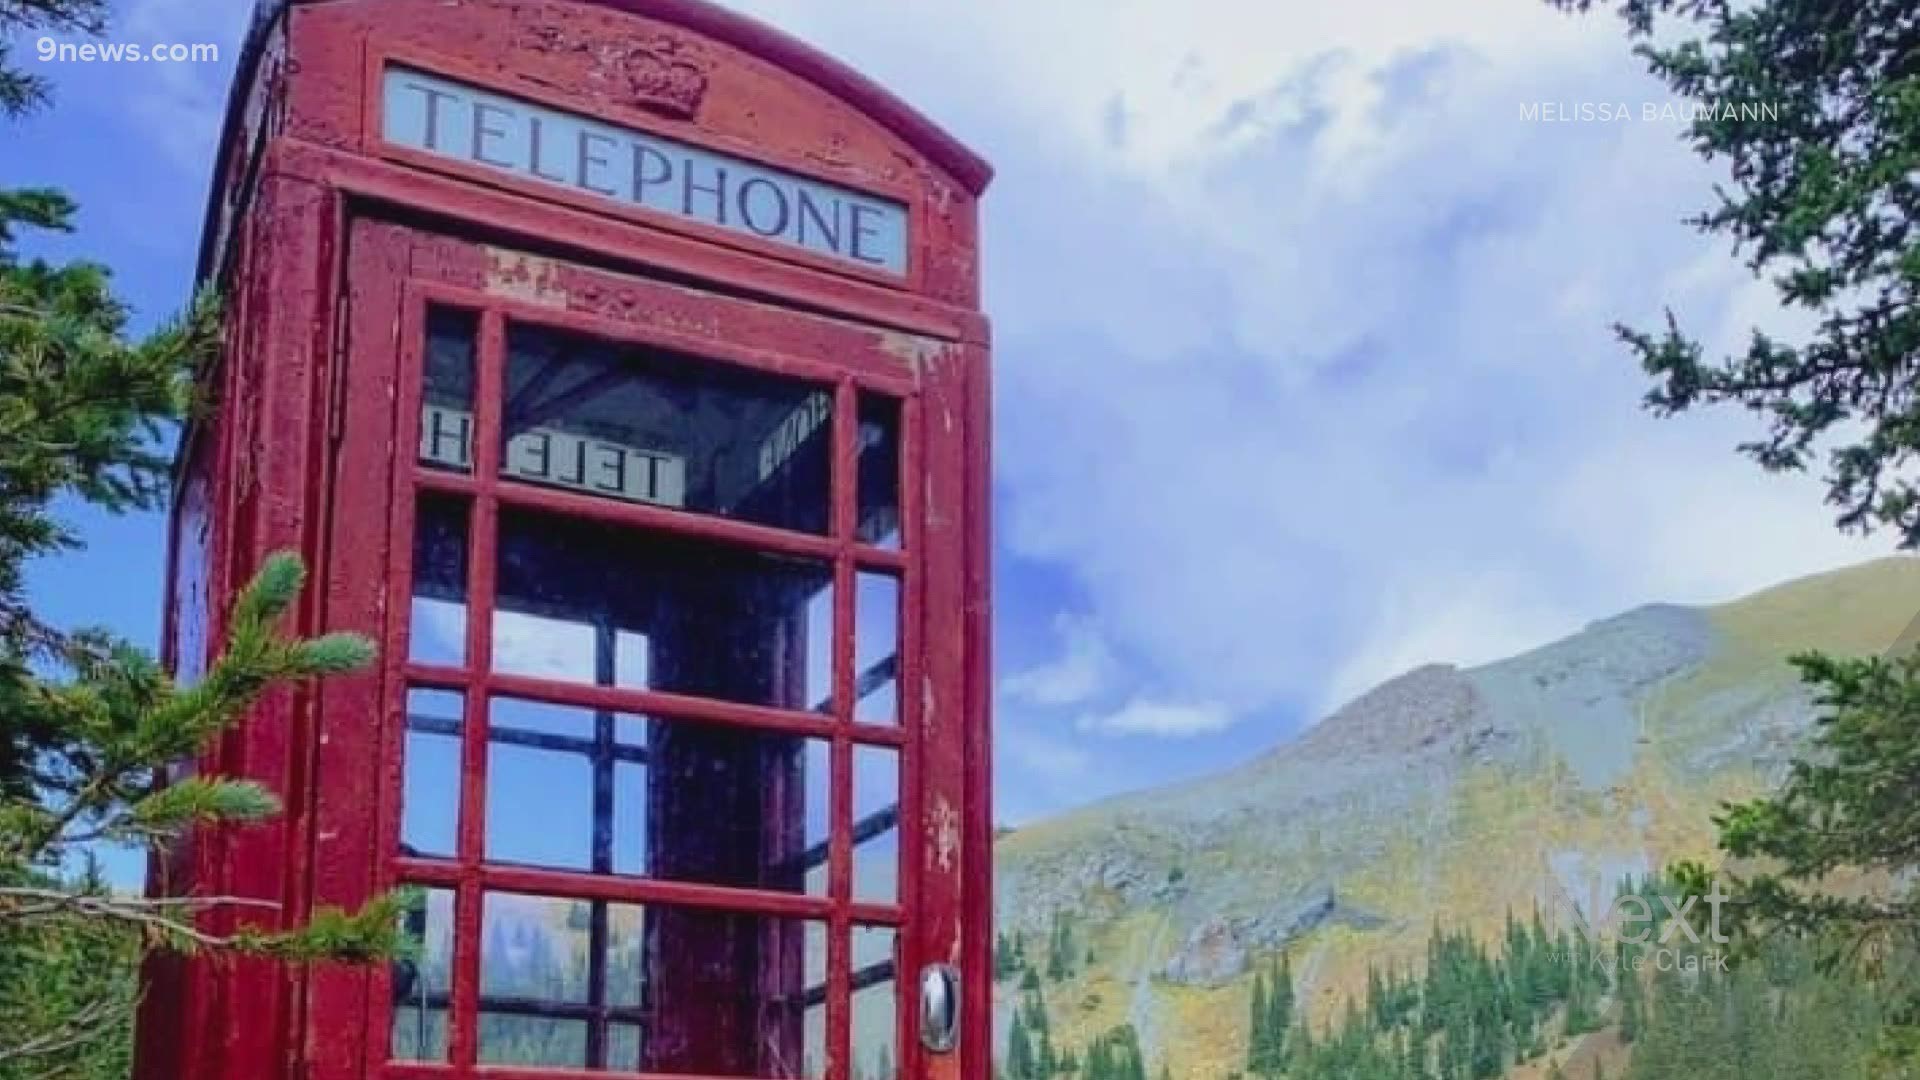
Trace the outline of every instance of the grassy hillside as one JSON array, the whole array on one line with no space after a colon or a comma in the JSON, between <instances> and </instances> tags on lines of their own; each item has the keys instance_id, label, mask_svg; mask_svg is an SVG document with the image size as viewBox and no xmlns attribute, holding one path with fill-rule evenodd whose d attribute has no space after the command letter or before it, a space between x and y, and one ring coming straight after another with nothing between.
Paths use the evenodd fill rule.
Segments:
<instances>
[{"instance_id":1,"label":"grassy hillside","mask_svg":"<svg viewBox=\"0 0 1920 1080\"><path fill-rule=\"evenodd\" d=\"M1711 811L1723 801L1761 792L1776 781L1804 731L1810 710L1785 658L1808 647L1846 654L1882 653L1906 635L1920 610L1920 559L1892 558L1791 582L1719 607L1641 607L1541 649L1476 669L1423 668L1376 688L1286 745L1219 777L1112 800L1010 833L998 843L999 923L1009 940L1046 946L1064 920L1078 954L1062 970L1037 972L1049 1039L1061 1047L1079 1047L1123 1025L1131 1029L1152 1072L1220 1078L1245 1069L1257 975L1286 954L1301 1014L1318 1027L1339 1023L1375 973L1422 970L1436 925L1481 941L1499 941L1508 912L1529 912L1562 892L1585 903L1627 877L1644 878L1675 859L1712 856ZM1614 1076L1628 1053L1606 1024L1511 1074L1536 1077L1568 1058L1588 1076L1596 1060ZM1022 971L999 983L997 1021L1003 1043L1032 989L1021 991Z\"/></svg>"}]
</instances>

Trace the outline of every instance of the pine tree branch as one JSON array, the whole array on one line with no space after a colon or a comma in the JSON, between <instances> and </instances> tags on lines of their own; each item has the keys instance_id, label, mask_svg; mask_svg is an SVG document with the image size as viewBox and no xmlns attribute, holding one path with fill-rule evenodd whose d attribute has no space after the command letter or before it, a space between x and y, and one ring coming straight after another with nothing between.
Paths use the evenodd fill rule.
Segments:
<instances>
[{"instance_id":1,"label":"pine tree branch","mask_svg":"<svg viewBox=\"0 0 1920 1080\"><path fill-rule=\"evenodd\" d=\"M104 901L116 907L131 910L162 911L187 910L196 912L217 907L243 907L278 911L280 903L260 899L230 896L198 897L98 897L52 889L32 887L0 887L0 899L29 900L37 903L24 906L0 905L0 921L30 918L73 911L90 911L93 902Z\"/></svg>"},{"instance_id":2,"label":"pine tree branch","mask_svg":"<svg viewBox=\"0 0 1920 1080\"><path fill-rule=\"evenodd\" d=\"M98 1000L83 1006L56 1028L39 1034L11 1046L0 1042L0 1065L63 1053L94 1043L131 1023L138 999ZM58 1071L42 1076L58 1076Z\"/></svg>"},{"instance_id":3,"label":"pine tree branch","mask_svg":"<svg viewBox=\"0 0 1920 1080\"><path fill-rule=\"evenodd\" d=\"M0 922L46 918L62 915L98 918L133 925L149 937L164 941L178 941L209 949L237 949L250 939L243 935L225 936L203 931L171 912L181 912L190 916L227 904L278 910L278 903L232 898L174 898L173 902L40 890L0 889L0 897L23 891L29 895L36 894L40 903L26 908L27 916L0 906Z\"/></svg>"}]
</instances>

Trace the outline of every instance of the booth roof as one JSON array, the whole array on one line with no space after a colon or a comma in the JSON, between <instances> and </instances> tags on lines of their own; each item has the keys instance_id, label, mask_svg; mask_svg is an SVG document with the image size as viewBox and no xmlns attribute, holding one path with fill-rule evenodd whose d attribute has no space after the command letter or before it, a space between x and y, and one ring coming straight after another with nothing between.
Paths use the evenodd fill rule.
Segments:
<instances>
[{"instance_id":1,"label":"booth roof","mask_svg":"<svg viewBox=\"0 0 1920 1080\"><path fill-rule=\"evenodd\" d=\"M973 196L981 195L993 176L990 163L881 85L824 52L767 25L702 0L572 0L655 19L736 48L809 81L881 124L964 186ZM222 134L223 147L239 121L246 90L251 82L270 30L291 5L325 0L258 0L230 91ZM218 160L209 197L210 214L226 179L222 174L228 157L223 153ZM213 254L203 243L200 271L203 278L214 269L206 264Z\"/></svg>"}]
</instances>

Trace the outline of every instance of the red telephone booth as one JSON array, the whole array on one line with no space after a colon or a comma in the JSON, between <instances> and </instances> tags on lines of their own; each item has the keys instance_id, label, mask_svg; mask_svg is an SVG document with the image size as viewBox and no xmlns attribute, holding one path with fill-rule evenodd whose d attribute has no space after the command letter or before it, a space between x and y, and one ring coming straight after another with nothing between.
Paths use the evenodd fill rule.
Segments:
<instances>
[{"instance_id":1,"label":"red telephone booth","mask_svg":"<svg viewBox=\"0 0 1920 1080\"><path fill-rule=\"evenodd\" d=\"M230 297L231 329L211 408L184 440L172 540L166 655L191 680L221 639L228 599L270 550L298 549L314 572L298 629L357 631L380 644L378 669L275 697L194 767L260 779L285 797L287 814L267 827L199 836L154 865L153 889L273 901L278 912L228 907L210 922L275 925L405 887L412 954L376 968L166 959L153 963L138 1042L144 1079L549 1078L574 1074L785 1078L989 1076L988 351L977 281L976 213L989 167L880 87L793 39L694 0L280 0L258 12L231 99L203 243L201 273Z\"/></svg>"}]
</instances>

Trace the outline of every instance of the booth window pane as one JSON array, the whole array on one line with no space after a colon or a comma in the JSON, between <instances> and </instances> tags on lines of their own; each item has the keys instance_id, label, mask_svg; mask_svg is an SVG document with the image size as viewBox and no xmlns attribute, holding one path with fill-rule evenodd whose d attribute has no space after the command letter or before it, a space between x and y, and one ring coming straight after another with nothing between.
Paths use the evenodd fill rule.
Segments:
<instances>
[{"instance_id":1,"label":"booth window pane","mask_svg":"<svg viewBox=\"0 0 1920 1080\"><path fill-rule=\"evenodd\" d=\"M486 832L486 852L491 860L610 874L616 870L616 850L636 847L636 838L645 835L644 769L619 769L624 762L639 765L646 759L643 742L627 741L636 729L614 713L495 697L490 704Z\"/></svg>"},{"instance_id":2,"label":"booth window pane","mask_svg":"<svg viewBox=\"0 0 1920 1080\"><path fill-rule=\"evenodd\" d=\"M636 1024L612 1024L609 1029L608 1044L608 1068L625 1072L639 1072L641 1067L642 1027Z\"/></svg>"},{"instance_id":3,"label":"booth window pane","mask_svg":"<svg viewBox=\"0 0 1920 1080\"><path fill-rule=\"evenodd\" d=\"M899 830L900 754L894 749L863 745L853 748L853 899L860 902L891 904L897 901L900 860Z\"/></svg>"},{"instance_id":4,"label":"booth window pane","mask_svg":"<svg viewBox=\"0 0 1920 1080\"><path fill-rule=\"evenodd\" d=\"M474 360L478 318L471 312L432 306L428 311L424 353L419 460L430 467L465 473L472 470Z\"/></svg>"},{"instance_id":5,"label":"booth window pane","mask_svg":"<svg viewBox=\"0 0 1920 1080\"><path fill-rule=\"evenodd\" d=\"M587 1039L590 1027L588 1021L557 1017L532 1016L482 1010L479 1021L478 1058L480 1064L570 1068L588 1067Z\"/></svg>"},{"instance_id":6,"label":"booth window pane","mask_svg":"<svg viewBox=\"0 0 1920 1080\"><path fill-rule=\"evenodd\" d=\"M670 353L523 324L509 326L504 395L501 469L503 477L618 500L684 509L799 531L824 534L828 524L832 396L828 388Z\"/></svg>"},{"instance_id":7,"label":"booth window pane","mask_svg":"<svg viewBox=\"0 0 1920 1080\"><path fill-rule=\"evenodd\" d=\"M495 668L505 673L654 690L790 709L806 709L827 693L828 628L808 618L810 608L831 610L832 572L827 562L733 549L698 540L624 529L542 512L504 510L500 520L497 604L493 625Z\"/></svg>"},{"instance_id":8,"label":"booth window pane","mask_svg":"<svg viewBox=\"0 0 1920 1080\"><path fill-rule=\"evenodd\" d=\"M824 1058L824 1046L803 1022L810 968L823 971L826 924L807 920L661 905L637 906L492 892L484 900L480 984L479 1058L485 1064L775 1078L804 1076L805 1061Z\"/></svg>"},{"instance_id":9,"label":"booth window pane","mask_svg":"<svg viewBox=\"0 0 1920 1080\"><path fill-rule=\"evenodd\" d=\"M448 1053L448 1021L451 987L454 893L445 889L415 889L402 916L402 933L411 945L405 957L393 962L390 982L392 1011L390 1053L395 1060L446 1061Z\"/></svg>"},{"instance_id":10,"label":"booth window pane","mask_svg":"<svg viewBox=\"0 0 1920 1080\"><path fill-rule=\"evenodd\" d=\"M401 846L403 855L448 858L456 856L459 799L463 697L459 692L415 688L408 691L405 705Z\"/></svg>"},{"instance_id":11,"label":"booth window pane","mask_svg":"<svg viewBox=\"0 0 1920 1080\"><path fill-rule=\"evenodd\" d=\"M890 928L855 927L852 934L851 957L853 992L850 1012L852 1076L858 1080L895 1080L899 1057L896 931Z\"/></svg>"},{"instance_id":12,"label":"booth window pane","mask_svg":"<svg viewBox=\"0 0 1920 1080\"><path fill-rule=\"evenodd\" d=\"M862 723L893 725L898 723L898 637L900 610L900 581L890 574L862 573L857 576L855 627L855 669L856 675L854 719Z\"/></svg>"},{"instance_id":13,"label":"booth window pane","mask_svg":"<svg viewBox=\"0 0 1920 1080\"><path fill-rule=\"evenodd\" d=\"M411 660L422 663L458 666L464 664L467 630L468 506L464 500L426 495L419 500L415 528L411 611L408 652Z\"/></svg>"},{"instance_id":14,"label":"booth window pane","mask_svg":"<svg viewBox=\"0 0 1920 1080\"><path fill-rule=\"evenodd\" d=\"M644 937L644 911L635 905L490 892L483 903L478 1040L479 1060L486 1064L607 1069L611 1065L613 1026L618 1020L626 1028L641 1023Z\"/></svg>"},{"instance_id":15,"label":"booth window pane","mask_svg":"<svg viewBox=\"0 0 1920 1080\"><path fill-rule=\"evenodd\" d=\"M830 755L829 742L756 729L674 720L646 721L587 709L494 698L490 714L486 852L491 860L544 867L825 896Z\"/></svg>"},{"instance_id":16,"label":"booth window pane","mask_svg":"<svg viewBox=\"0 0 1920 1080\"><path fill-rule=\"evenodd\" d=\"M863 394L860 401L858 437L857 500L858 505L857 538L865 543L896 550L901 545L899 485L900 449L900 410L898 399Z\"/></svg>"},{"instance_id":17,"label":"booth window pane","mask_svg":"<svg viewBox=\"0 0 1920 1080\"><path fill-rule=\"evenodd\" d=\"M650 734L646 873L656 878L793 893L826 894L827 808L830 803L829 748L827 742L774 732L681 721L656 721Z\"/></svg>"},{"instance_id":18,"label":"booth window pane","mask_svg":"<svg viewBox=\"0 0 1920 1080\"><path fill-rule=\"evenodd\" d=\"M823 740L807 740L800 766L804 774L798 785L805 791L802 796L806 859L807 864L805 891L810 895L826 895L828 887L827 843L831 818L831 746Z\"/></svg>"},{"instance_id":19,"label":"booth window pane","mask_svg":"<svg viewBox=\"0 0 1920 1080\"><path fill-rule=\"evenodd\" d=\"M647 831L645 827L648 799L646 766L640 761L615 761L613 772L612 873L624 875L644 875L647 871Z\"/></svg>"}]
</instances>

